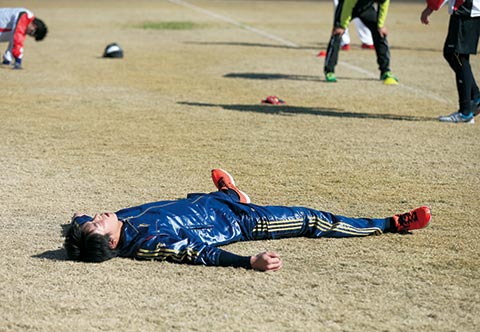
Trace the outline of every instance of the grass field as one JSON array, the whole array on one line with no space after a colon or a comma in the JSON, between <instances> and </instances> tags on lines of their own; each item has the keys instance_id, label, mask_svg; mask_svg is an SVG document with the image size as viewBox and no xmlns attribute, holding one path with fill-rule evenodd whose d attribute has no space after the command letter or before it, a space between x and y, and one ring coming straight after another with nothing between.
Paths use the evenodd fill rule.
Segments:
<instances>
[{"instance_id":1,"label":"grass field","mask_svg":"<svg viewBox=\"0 0 480 332\"><path fill-rule=\"evenodd\" d=\"M446 8L433 14L430 26L423 26L419 19L424 3L392 1L387 19L393 71L401 80L398 86L382 86L373 51L361 50L358 37L352 28L353 50L340 53L336 84L324 83L322 58L315 56L327 46L334 8L331 1L153 0L26 1L21 2L47 23L50 32L43 42L26 41L22 72L1 67L0 138L0 331L329 331L480 331L480 262L479 257L480 125L452 125L437 122L437 117L457 110L454 76L441 54L448 23ZM118 258L98 265L66 261L62 246L62 228L76 211L93 214L151 201L184 197L186 193L214 191L209 170L217 166L229 170L241 188L258 204L302 205L351 216L389 216L425 204L432 208L433 220L428 228L404 236L396 234L350 239L296 239L235 243L224 249L247 256L267 249L280 253L285 267L277 273L140 261ZM117 41L124 48L125 59L109 60L100 58L106 45ZM260 103L267 95L277 95L288 103L275 108ZM480 77L479 56L471 56L473 71ZM0 1L2 7L18 6L18 1Z\"/></svg>"}]
</instances>

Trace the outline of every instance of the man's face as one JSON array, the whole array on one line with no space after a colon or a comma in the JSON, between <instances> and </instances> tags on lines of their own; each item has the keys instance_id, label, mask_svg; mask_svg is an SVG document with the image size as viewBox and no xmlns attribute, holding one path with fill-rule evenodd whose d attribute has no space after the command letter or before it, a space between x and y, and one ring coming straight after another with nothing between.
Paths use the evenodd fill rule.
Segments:
<instances>
[{"instance_id":1,"label":"man's face","mask_svg":"<svg viewBox=\"0 0 480 332\"><path fill-rule=\"evenodd\" d=\"M26 33L26 34L33 37L34 36L35 36L36 29L36 25L32 22L27 26Z\"/></svg>"},{"instance_id":2,"label":"man's face","mask_svg":"<svg viewBox=\"0 0 480 332\"><path fill-rule=\"evenodd\" d=\"M115 213L104 213L100 214L96 214L92 221L87 222L82 225L82 229L85 233L89 234L93 233L96 234L114 236L118 229L120 223Z\"/></svg>"}]
</instances>

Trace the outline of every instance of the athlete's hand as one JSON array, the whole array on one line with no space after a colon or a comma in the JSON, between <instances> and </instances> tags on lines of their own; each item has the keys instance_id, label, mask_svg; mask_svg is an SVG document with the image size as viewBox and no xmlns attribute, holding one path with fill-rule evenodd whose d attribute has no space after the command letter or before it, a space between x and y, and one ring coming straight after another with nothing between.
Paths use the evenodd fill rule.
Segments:
<instances>
[{"instance_id":1,"label":"athlete's hand","mask_svg":"<svg viewBox=\"0 0 480 332\"><path fill-rule=\"evenodd\" d=\"M340 27L334 27L332 31L332 35L334 36L335 35L340 35L340 36L344 34L345 30L344 28Z\"/></svg>"},{"instance_id":2,"label":"athlete's hand","mask_svg":"<svg viewBox=\"0 0 480 332\"><path fill-rule=\"evenodd\" d=\"M428 25L429 23L429 17L432 13L434 11L427 6L422 12L421 14L421 18L420 19L423 24Z\"/></svg>"},{"instance_id":3,"label":"athlete's hand","mask_svg":"<svg viewBox=\"0 0 480 332\"><path fill-rule=\"evenodd\" d=\"M378 28L378 31L381 37L384 38L388 35L388 32L386 27L384 26L380 28Z\"/></svg>"},{"instance_id":4,"label":"athlete's hand","mask_svg":"<svg viewBox=\"0 0 480 332\"><path fill-rule=\"evenodd\" d=\"M277 253L273 252L262 252L255 256L251 256L250 261L252 268L256 270L263 271L277 271L281 269L283 265L282 261L280 257Z\"/></svg>"}]
</instances>

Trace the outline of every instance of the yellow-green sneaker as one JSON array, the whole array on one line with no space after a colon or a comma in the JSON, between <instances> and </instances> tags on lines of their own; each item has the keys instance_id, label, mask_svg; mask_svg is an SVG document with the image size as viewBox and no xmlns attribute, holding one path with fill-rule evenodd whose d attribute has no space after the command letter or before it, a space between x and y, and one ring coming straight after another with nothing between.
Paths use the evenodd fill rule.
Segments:
<instances>
[{"instance_id":1,"label":"yellow-green sneaker","mask_svg":"<svg viewBox=\"0 0 480 332\"><path fill-rule=\"evenodd\" d=\"M382 74L380 79L382 80L385 85L398 85L398 79L389 71L386 72Z\"/></svg>"},{"instance_id":2,"label":"yellow-green sneaker","mask_svg":"<svg viewBox=\"0 0 480 332\"><path fill-rule=\"evenodd\" d=\"M335 73L331 72L327 72L326 74L325 72L325 78L327 82L337 82L337 79Z\"/></svg>"}]
</instances>

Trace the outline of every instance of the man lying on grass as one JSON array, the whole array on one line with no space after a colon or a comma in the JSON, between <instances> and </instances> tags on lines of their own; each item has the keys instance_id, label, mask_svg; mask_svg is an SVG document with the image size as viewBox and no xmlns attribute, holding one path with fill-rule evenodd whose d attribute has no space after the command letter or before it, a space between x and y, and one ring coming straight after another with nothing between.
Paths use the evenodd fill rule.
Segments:
<instances>
[{"instance_id":1,"label":"man lying on grass","mask_svg":"<svg viewBox=\"0 0 480 332\"><path fill-rule=\"evenodd\" d=\"M262 252L253 256L239 256L217 247L240 241L275 239L293 237L307 237L311 238L363 236L386 233L402 233L426 227L431 219L430 208L423 206L406 213L384 218L351 218L304 207L272 206L260 206L251 203L249 196L237 188L231 175L223 170L215 168L212 172L212 179L218 191L206 194L189 194L185 199L155 202L124 209L114 213L96 214L93 218L76 212L67 231L64 246L70 260L92 262L101 262L117 256L141 259L160 260L212 266L239 267L264 271L276 271L282 268L282 260L276 252Z\"/></svg>"}]
</instances>

